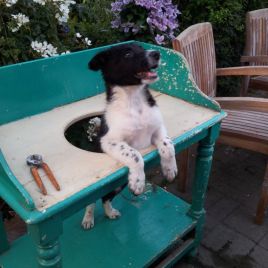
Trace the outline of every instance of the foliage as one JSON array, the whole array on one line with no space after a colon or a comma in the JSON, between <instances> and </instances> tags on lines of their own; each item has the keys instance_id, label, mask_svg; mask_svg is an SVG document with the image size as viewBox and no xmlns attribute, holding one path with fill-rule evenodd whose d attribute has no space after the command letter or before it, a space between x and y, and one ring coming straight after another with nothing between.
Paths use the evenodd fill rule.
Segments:
<instances>
[{"instance_id":1,"label":"foliage","mask_svg":"<svg viewBox=\"0 0 268 268\"><path fill-rule=\"evenodd\" d=\"M194 0L190 1L186 0L178 0L173 3L177 3L182 12L180 26L181 31L193 24L207 21L212 23L217 57L217 67L222 67L239 66L240 64L239 60L243 52L245 41L245 17L247 11L268 7L268 0ZM237 93L234 89L239 89L238 79L234 78L223 78L219 80L217 93L221 95L234 95Z\"/></svg>"},{"instance_id":2,"label":"foliage","mask_svg":"<svg viewBox=\"0 0 268 268\"><path fill-rule=\"evenodd\" d=\"M211 22L213 27L218 67L236 66L240 65L239 60L244 48L245 16L247 11L268 7L268 0L157 0L79 0L75 1L69 0L0 0L0 66L13 63L75 51L96 46L104 45L130 39L134 39L149 42L166 43L162 45L171 46L167 41L179 32L196 23L207 21ZM234 89L239 89L238 79L228 78L220 78L218 85L218 94L223 95L235 95ZM180 16L180 27L178 27L177 18L178 14L177 5L182 12Z\"/></svg>"},{"instance_id":3,"label":"foliage","mask_svg":"<svg viewBox=\"0 0 268 268\"><path fill-rule=\"evenodd\" d=\"M111 16L109 10L111 1L107 0L82 0L78 1L54 0L0 0L0 66L42 57L46 57L87 48L92 45L97 46L113 42L117 39L117 34L110 28Z\"/></svg>"},{"instance_id":4,"label":"foliage","mask_svg":"<svg viewBox=\"0 0 268 268\"><path fill-rule=\"evenodd\" d=\"M123 32L125 36L129 39L138 39L142 41L155 42L160 45L167 44L170 40L174 38L174 31L178 30L178 22L177 18L180 13L178 10L176 5L173 5L171 0L117 0L111 4L113 15L114 13L114 18L112 22L112 27L118 29Z\"/></svg>"}]
</instances>

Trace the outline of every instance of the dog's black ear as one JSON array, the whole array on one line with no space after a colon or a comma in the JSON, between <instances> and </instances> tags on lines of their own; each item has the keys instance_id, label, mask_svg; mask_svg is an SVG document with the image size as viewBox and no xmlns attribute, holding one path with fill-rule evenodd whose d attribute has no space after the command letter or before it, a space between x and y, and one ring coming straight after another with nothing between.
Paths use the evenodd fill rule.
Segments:
<instances>
[{"instance_id":1,"label":"dog's black ear","mask_svg":"<svg viewBox=\"0 0 268 268\"><path fill-rule=\"evenodd\" d=\"M88 65L89 69L96 71L100 70L104 65L107 59L107 53L108 52L105 51L101 52L97 54L89 61Z\"/></svg>"}]
</instances>

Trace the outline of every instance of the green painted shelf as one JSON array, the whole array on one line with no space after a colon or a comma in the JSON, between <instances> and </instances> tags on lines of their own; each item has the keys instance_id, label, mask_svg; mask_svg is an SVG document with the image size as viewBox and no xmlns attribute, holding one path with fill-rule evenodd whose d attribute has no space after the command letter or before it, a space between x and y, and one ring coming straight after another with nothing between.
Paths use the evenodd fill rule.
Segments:
<instances>
[{"instance_id":1,"label":"green painted shelf","mask_svg":"<svg viewBox=\"0 0 268 268\"><path fill-rule=\"evenodd\" d=\"M105 218L99 201L96 212L95 227L87 232L80 227L80 223L83 215L83 211L77 213L63 223L63 234L60 241L63 260L63 267L77 267L81 268L92 267L96 268L147 267L151 265L155 267L155 261L175 244L178 246L178 241L181 241L181 246L187 241L179 240L192 230L196 224L195 220L186 214L191 206L179 198L157 187L155 191L149 186L145 194L135 198L126 188L123 193L115 198L114 203L114 207L120 210L123 216L116 220L110 220ZM16 240L10 249L1 255L0 260L0 264L5 268L33 268L37 266L35 248L29 236L25 235L20 239ZM182 254L188 253L182 251Z\"/></svg>"}]
</instances>

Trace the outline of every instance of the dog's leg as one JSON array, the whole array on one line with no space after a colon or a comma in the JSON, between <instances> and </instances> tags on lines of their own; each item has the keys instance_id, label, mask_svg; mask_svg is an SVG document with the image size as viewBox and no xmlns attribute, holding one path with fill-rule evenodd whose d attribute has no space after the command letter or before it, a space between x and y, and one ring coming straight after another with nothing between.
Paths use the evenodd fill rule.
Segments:
<instances>
[{"instance_id":1,"label":"dog's leg","mask_svg":"<svg viewBox=\"0 0 268 268\"><path fill-rule=\"evenodd\" d=\"M110 200L105 200L107 201L103 202L103 206L105 214L109 219L115 219L121 216L121 213L116 209L112 207L112 204Z\"/></svg>"},{"instance_id":2,"label":"dog's leg","mask_svg":"<svg viewBox=\"0 0 268 268\"><path fill-rule=\"evenodd\" d=\"M167 136L166 129L162 126L153 136L153 144L157 146L160 155L161 161L161 166L163 174L170 183L174 179L177 174L177 167L175 155L175 151L174 146L171 139Z\"/></svg>"},{"instance_id":3,"label":"dog's leg","mask_svg":"<svg viewBox=\"0 0 268 268\"><path fill-rule=\"evenodd\" d=\"M101 144L103 151L118 161L122 163L127 166L128 166L129 170L128 184L130 189L135 195L139 195L143 192L145 185L144 163L143 159L141 155L138 151L131 147L125 142L121 142L110 139L104 136L101 140Z\"/></svg>"},{"instance_id":4,"label":"dog's leg","mask_svg":"<svg viewBox=\"0 0 268 268\"><path fill-rule=\"evenodd\" d=\"M118 194L125 188L126 184L123 185L117 188L103 197L102 196L102 200L104 211L106 216L111 219L115 219L121 216L121 212L116 209L112 207L112 201L114 197Z\"/></svg>"},{"instance_id":5,"label":"dog's leg","mask_svg":"<svg viewBox=\"0 0 268 268\"><path fill-rule=\"evenodd\" d=\"M85 229L89 229L94 227L94 215L95 203L91 204L86 207L86 209L82 222L82 227Z\"/></svg>"}]
</instances>

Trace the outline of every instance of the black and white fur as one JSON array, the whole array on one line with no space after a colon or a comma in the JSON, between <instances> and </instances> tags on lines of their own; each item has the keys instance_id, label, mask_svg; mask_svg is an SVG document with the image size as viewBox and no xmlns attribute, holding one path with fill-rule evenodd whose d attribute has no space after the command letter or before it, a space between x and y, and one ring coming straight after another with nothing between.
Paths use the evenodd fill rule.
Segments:
<instances>
[{"instance_id":1,"label":"black and white fur","mask_svg":"<svg viewBox=\"0 0 268 268\"><path fill-rule=\"evenodd\" d=\"M167 134L160 111L153 97L148 89L148 84L157 81L157 74L151 70L158 67L160 56L159 51L147 51L135 44L126 44L113 47L98 54L89 62L89 69L96 71L101 70L106 86L106 90L107 102L104 117L102 121L100 143L103 151L129 168L128 184L131 191L136 195L141 194L144 190L145 185L144 162L139 150L147 147L153 144L158 148L161 159L161 165L163 174L169 182L174 179L177 173L177 168L173 143ZM114 219L120 216L120 212L112 207L111 201L115 194L119 192L121 187L114 192L106 196L102 199L105 213L110 219ZM81 225L86 229L88 229L94 226L94 210L95 204L90 204L87 208Z\"/></svg>"}]
</instances>

